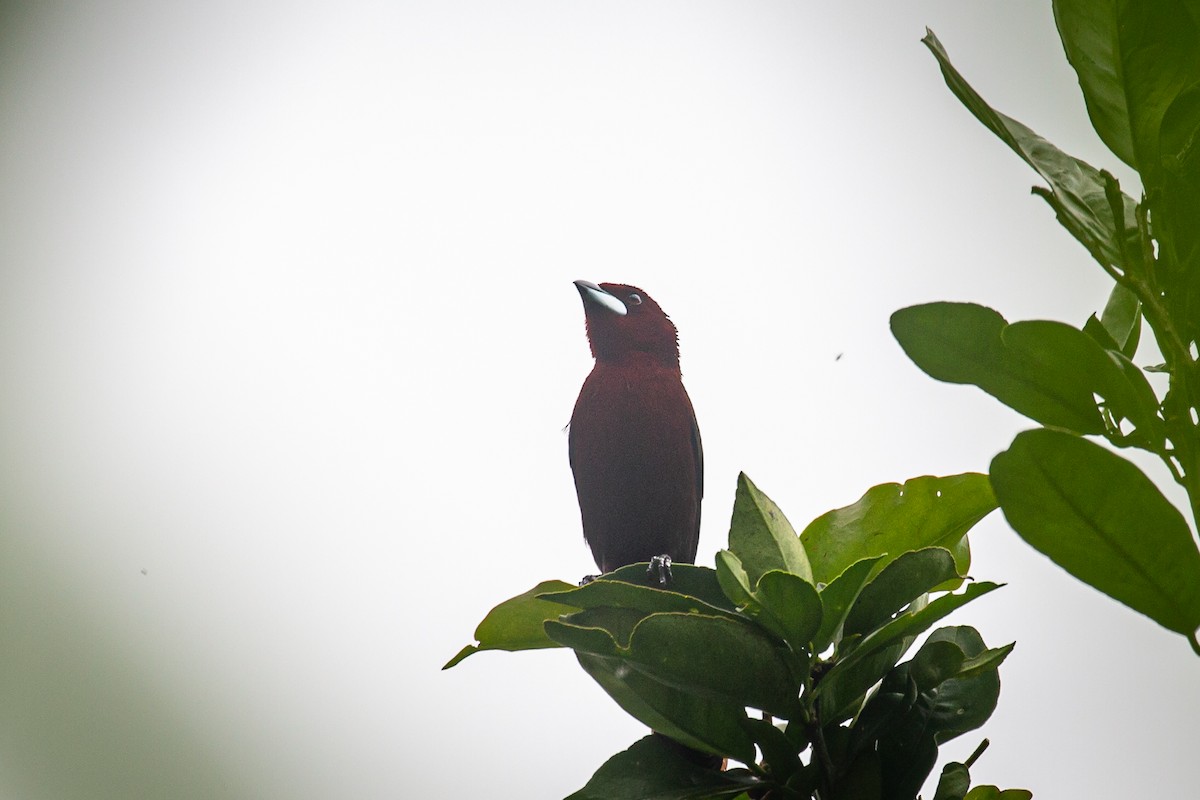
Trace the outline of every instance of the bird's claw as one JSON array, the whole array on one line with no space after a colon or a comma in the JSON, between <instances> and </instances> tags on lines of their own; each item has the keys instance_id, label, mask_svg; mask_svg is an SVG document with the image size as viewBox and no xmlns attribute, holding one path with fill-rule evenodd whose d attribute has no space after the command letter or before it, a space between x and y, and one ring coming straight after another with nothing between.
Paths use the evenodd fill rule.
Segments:
<instances>
[{"instance_id":1,"label":"bird's claw","mask_svg":"<svg viewBox=\"0 0 1200 800\"><path fill-rule=\"evenodd\" d=\"M670 584L673 577L671 572L672 560L669 554L662 554L651 558L648 565L647 574L652 582L656 582L659 586L664 587Z\"/></svg>"},{"instance_id":2,"label":"bird's claw","mask_svg":"<svg viewBox=\"0 0 1200 800\"><path fill-rule=\"evenodd\" d=\"M589 574L584 576L578 583L578 586L582 587L596 580L602 576L593 574Z\"/></svg>"}]
</instances>

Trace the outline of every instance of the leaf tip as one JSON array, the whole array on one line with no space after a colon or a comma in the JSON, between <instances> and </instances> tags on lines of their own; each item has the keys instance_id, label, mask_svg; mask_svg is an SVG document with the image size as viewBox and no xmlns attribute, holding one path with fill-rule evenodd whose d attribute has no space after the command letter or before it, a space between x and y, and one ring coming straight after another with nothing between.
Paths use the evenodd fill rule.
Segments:
<instances>
[{"instance_id":1,"label":"leaf tip","mask_svg":"<svg viewBox=\"0 0 1200 800\"><path fill-rule=\"evenodd\" d=\"M442 672L455 666L473 653L478 652L479 648L475 645L467 645L461 650L441 668Z\"/></svg>"},{"instance_id":2,"label":"leaf tip","mask_svg":"<svg viewBox=\"0 0 1200 800\"><path fill-rule=\"evenodd\" d=\"M920 41L926 45L929 50L934 53L935 57L940 56L945 56L945 51L940 41L930 27L925 26L925 35Z\"/></svg>"}]
</instances>

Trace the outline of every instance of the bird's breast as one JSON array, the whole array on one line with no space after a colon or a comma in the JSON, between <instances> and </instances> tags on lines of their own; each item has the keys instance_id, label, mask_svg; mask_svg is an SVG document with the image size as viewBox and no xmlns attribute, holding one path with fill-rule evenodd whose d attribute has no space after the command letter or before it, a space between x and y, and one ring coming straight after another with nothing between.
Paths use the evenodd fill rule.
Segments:
<instances>
[{"instance_id":1,"label":"bird's breast","mask_svg":"<svg viewBox=\"0 0 1200 800\"><path fill-rule=\"evenodd\" d=\"M691 562L695 557L704 473L699 438L691 403L677 372L666 369L629 369L598 363L583 385L570 423L569 450L586 538L602 571L667 553L679 561Z\"/></svg>"}]
</instances>

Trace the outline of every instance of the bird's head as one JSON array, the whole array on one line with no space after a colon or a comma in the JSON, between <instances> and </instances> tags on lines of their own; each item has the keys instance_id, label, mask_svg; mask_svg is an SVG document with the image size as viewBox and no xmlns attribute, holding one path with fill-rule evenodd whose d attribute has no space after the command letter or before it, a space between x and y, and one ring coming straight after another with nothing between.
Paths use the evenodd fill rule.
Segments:
<instances>
[{"instance_id":1,"label":"bird's head","mask_svg":"<svg viewBox=\"0 0 1200 800\"><path fill-rule=\"evenodd\" d=\"M656 302L642 290L630 285L607 283L598 285L578 279L575 284L581 296L585 312L587 334L593 355L598 361L619 362L641 354L648 354L663 365L678 370L679 358L677 331L674 325Z\"/></svg>"}]
</instances>

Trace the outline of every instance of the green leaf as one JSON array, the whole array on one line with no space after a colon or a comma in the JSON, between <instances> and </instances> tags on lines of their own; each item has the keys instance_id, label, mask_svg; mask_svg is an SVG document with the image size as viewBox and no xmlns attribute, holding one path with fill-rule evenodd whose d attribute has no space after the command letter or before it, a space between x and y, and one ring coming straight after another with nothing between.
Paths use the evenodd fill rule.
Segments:
<instances>
[{"instance_id":1,"label":"green leaf","mask_svg":"<svg viewBox=\"0 0 1200 800\"><path fill-rule=\"evenodd\" d=\"M619 657L626 646L634 628L645 616L640 612L629 609L598 608L581 611L562 619L546 620L544 626L547 636L558 644L583 652L609 657Z\"/></svg>"},{"instance_id":2,"label":"green leaf","mask_svg":"<svg viewBox=\"0 0 1200 800\"><path fill-rule=\"evenodd\" d=\"M892 616L919 596L933 590L936 586L959 577L951 553L943 548L934 547L904 553L890 563L863 588L847 616L844 627L845 634L867 634L891 620Z\"/></svg>"},{"instance_id":3,"label":"green leaf","mask_svg":"<svg viewBox=\"0 0 1200 800\"><path fill-rule=\"evenodd\" d=\"M670 687L637 670L631 669L627 660L593 655L576 651L581 665L626 712L651 728L689 747L718 755L731 757L748 764L754 757L754 743L743 728L746 716L744 707Z\"/></svg>"},{"instance_id":4,"label":"green leaf","mask_svg":"<svg viewBox=\"0 0 1200 800\"><path fill-rule=\"evenodd\" d=\"M772 778L780 783L785 783L792 775L803 767L799 754L785 733L771 719L762 719L748 718L744 725L759 746L764 762L768 767Z\"/></svg>"},{"instance_id":5,"label":"green leaf","mask_svg":"<svg viewBox=\"0 0 1200 800\"><path fill-rule=\"evenodd\" d=\"M1134 151L1131 115L1121 74L1120 41L1117 19L1118 2L1111 0L1102 3L1086 0L1055 0L1053 7L1055 19L1068 60L1076 72L1093 126L1109 149L1128 165L1137 170L1137 159Z\"/></svg>"},{"instance_id":6,"label":"green leaf","mask_svg":"<svg viewBox=\"0 0 1200 800\"><path fill-rule=\"evenodd\" d=\"M1119 351L1120 347L1106 328L1093 312L1089 317L1082 329L1084 333L1091 337L1099 345L1103 348L1110 351Z\"/></svg>"},{"instance_id":7,"label":"green leaf","mask_svg":"<svg viewBox=\"0 0 1200 800\"><path fill-rule=\"evenodd\" d=\"M1144 374L1121 353L1104 351L1093 338L1064 323L1040 321L1029 321L1010 324L1002 335L1005 346L1036 361L1047 370L1059 370L1062 378L1082 388L1086 394L1101 396L1104 405L1116 420L1129 419L1135 425L1143 443L1158 445L1164 438L1163 422L1158 415L1158 401ZM1039 418L1044 424L1055 424Z\"/></svg>"},{"instance_id":8,"label":"green leaf","mask_svg":"<svg viewBox=\"0 0 1200 800\"><path fill-rule=\"evenodd\" d=\"M1200 231L1195 223L1200 217L1200 82L1182 92L1168 108L1162 121L1160 146L1164 164L1162 195L1154 205L1155 235L1158 240L1163 278L1178 311L1173 315L1185 341L1200 339L1200 275Z\"/></svg>"},{"instance_id":9,"label":"green leaf","mask_svg":"<svg viewBox=\"0 0 1200 800\"><path fill-rule=\"evenodd\" d=\"M906 717L912 711L919 697L917 687L908 676L908 664L890 670L850 726L850 737L847 754L876 749L877 742Z\"/></svg>"},{"instance_id":10,"label":"green leaf","mask_svg":"<svg viewBox=\"0 0 1200 800\"><path fill-rule=\"evenodd\" d=\"M995 785L983 785L972 788L963 800L1032 800L1033 794L1027 790L1019 789L999 790Z\"/></svg>"},{"instance_id":11,"label":"green leaf","mask_svg":"<svg viewBox=\"0 0 1200 800\"><path fill-rule=\"evenodd\" d=\"M834 776L831 797L837 800L876 800L885 796L878 752L862 752L852 761L842 774Z\"/></svg>"},{"instance_id":12,"label":"green leaf","mask_svg":"<svg viewBox=\"0 0 1200 800\"><path fill-rule=\"evenodd\" d=\"M781 570L795 574L811 582L812 574L807 555L792 526L778 506L756 487L745 474L740 473L738 480L729 536L729 548L740 560L753 586L764 573L773 570Z\"/></svg>"},{"instance_id":13,"label":"green leaf","mask_svg":"<svg viewBox=\"0 0 1200 800\"><path fill-rule=\"evenodd\" d=\"M848 665L828 672L817 685L817 691L820 697L822 722L835 725L857 714L862 707L868 691L888 674L911 645L915 637L900 637L889 645L875 650L865 658L857 658Z\"/></svg>"},{"instance_id":14,"label":"green leaf","mask_svg":"<svg viewBox=\"0 0 1200 800\"><path fill-rule=\"evenodd\" d=\"M994 709L999 690L998 676L995 671L968 678L957 677L967 657L981 654L987 649L976 631L968 627L941 628L931 635L912 660L890 670L850 728L850 753L873 750L879 753L885 796L912 798L934 765L938 743L983 723ZM962 797L970 784L966 765L943 776L938 794ZM967 763L978 757L979 749Z\"/></svg>"},{"instance_id":15,"label":"green leaf","mask_svg":"<svg viewBox=\"0 0 1200 800\"><path fill-rule=\"evenodd\" d=\"M912 798L935 764L938 743L982 723L994 708L1000 685L995 672L965 680L953 677L968 653L977 653L986 648L974 629L964 628L942 628L932 634L913 660L897 666L886 675L850 728L850 753L873 750L879 754L885 797ZM944 776L938 793L960 796L968 789L966 764L961 769ZM972 763L979 751L967 762Z\"/></svg>"},{"instance_id":16,"label":"green leaf","mask_svg":"<svg viewBox=\"0 0 1200 800\"><path fill-rule=\"evenodd\" d=\"M571 588L570 584L560 581L545 581L526 592L510 599L493 608L475 630L476 645L468 645L443 666L443 670L451 668L473 653L485 650L498 650L515 651L559 647L557 643L546 635L543 625L546 620L554 619L573 610L560 604L539 599L540 595L566 588Z\"/></svg>"},{"instance_id":17,"label":"green leaf","mask_svg":"<svg viewBox=\"0 0 1200 800\"><path fill-rule=\"evenodd\" d=\"M633 666L661 682L679 689L733 701L740 705L761 709L783 718L793 717L802 676L793 674L786 658L772 641L747 622L736 622L723 617L671 613L651 615L638 624L633 632L627 657Z\"/></svg>"},{"instance_id":18,"label":"green leaf","mask_svg":"<svg viewBox=\"0 0 1200 800\"><path fill-rule=\"evenodd\" d=\"M924 729L922 719L916 715L908 715L900 721L899 725L880 738L877 748L879 754L882 779L885 790L882 796L883 800L912 800L937 762L937 745L933 737Z\"/></svg>"},{"instance_id":19,"label":"green leaf","mask_svg":"<svg viewBox=\"0 0 1200 800\"><path fill-rule=\"evenodd\" d=\"M1169 300L1182 300L1190 291L1184 284L1192 277L1192 297L1176 306L1176 326L1183 328L1182 342L1192 341L1200 331L1200 293L1197 288L1200 274L1200 231L1194 221L1200 217L1200 159L1196 155L1200 131L1200 59L1196 54L1196 42L1200 41L1200 9L1194 0L1112 0L1098 4L1084 0L1055 0L1055 17L1070 64L1075 68L1094 128L1115 153L1139 172L1150 208L1158 254L1155 282ZM1130 357L1133 349L1121 348Z\"/></svg>"},{"instance_id":20,"label":"green leaf","mask_svg":"<svg viewBox=\"0 0 1200 800\"><path fill-rule=\"evenodd\" d=\"M1076 577L1176 632L1190 637L1200 624L1200 557L1185 519L1139 469L1121 457L1093 443L1062 432L1041 429L1020 433L1009 448L992 460L992 480L1009 525L1030 544Z\"/></svg>"},{"instance_id":21,"label":"green leaf","mask_svg":"<svg viewBox=\"0 0 1200 800\"><path fill-rule=\"evenodd\" d=\"M747 609L758 604L753 596L750 579L739 558L732 552L728 550L722 550L717 552L715 559L718 581L726 597L739 609Z\"/></svg>"},{"instance_id":22,"label":"green leaf","mask_svg":"<svg viewBox=\"0 0 1200 800\"><path fill-rule=\"evenodd\" d=\"M1118 420L1123 417L1130 419L1136 426L1135 443L1143 447L1149 446L1153 449L1162 446L1166 439L1165 426L1159 414L1159 402L1143 371L1124 354L1117 352L1108 352L1109 357L1121 372L1121 380L1113 380L1107 389L1109 409ZM1123 446L1123 442L1117 439L1116 444Z\"/></svg>"},{"instance_id":23,"label":"green leaf","mask_svg":"<svg viewBox=\"0 0 1200 800\"><path fill-rule=\"evenodd\" d=\"M685 595L696 599L710 606L728 611L735 609L723 593L715 571L710 568L688 564L674 563L671 568L672 576L668 590L673 593ZM651 580L648 575L646 562L622 567L604 576L605 580L619 581L649 588L661 589L656 579Z\"/></svg>"},{"instance_id":24,"label":"green leaf","mask_svg":"<svg viewBox=\"0 0 1200 800\"><path fill-rule=\"evenodd\" d=\"M986 672L997 670L1014 648L1016 643L1011 643L999 648L988 649L968 659L962 663L959 674L955 677L962 678L971 678Z\"/></svg>"},{"instance_id":25,"label":"green leaf","mask_svg":"<svg viewBox=\"0 0 1200 800\"><path fill-rule=\"evenodd\" d=\"M973 384L1019 412L1043 424L1089 434L1103 434L1107 430L1094 397L1099 394L1116 419L1130 418L1146 442L1161 442L1163 435L1157 400L1139 369L1125 370L1126 357L1107 351L1092 337L1062 322L1030 321L1008 324L1000 314L983 306L966 303L933 303L899 310L892 317L892 332L913 361L930 376L947 382Z\"/></svg>"},{"instance_id":26,"label":"green leaf","mask_svg":"<svg viewBox=\"0 0 1200 800\"><path fill-rule=\"evenodd\" d=\"M920 690L924 692L930 692L959 672L967 656L960 647L952 641L930 639L925 642L913 658L910 665L909 674Z\"/></svg>"},{"instance_id":27,"label":"green leaf","mask_svg":"<svg viewBox=\"0 0 1200 800\"><path fill-rule=\"evenodd\" d=\"M988 582L970 583L960 594L947 594L930 601L927 606L915 611L910 609L861 640L845 657L835 662L815 691L818 695L828 692L840 674L848 671L866 658L907 638L918 635L949 614L980 596L998 588L1000 584Z\"/></svg>"},{"instance_id":28,"label":"green leaf","mask_svg":"<svg viewBox=\"0 0 1200 800\"><path fill-rule=\"evenodd\" d=\"M840 638L842 626L849 611L876 564L884 557L877 556L856 561L820 590L819 594L823 610L821 625L812 642L812 651L816 654L820 654L833 643L836 637Z\"/></svg>"},{"instance_id":29,"label":"green leaf","mask_svg":"<svg viewBox=\"0 0 1200 800\"><path fill-rule=\"evenodd\" d=\"M942 772L932 800L963 800L970 786L970 777L968 768L962 763L952 762L945 765Z\"/></svg>"},{"instance_id":30,"label":"green leaf","mask_svg":"<svg viewBox=\"0 0 1200 800\"><path fill-rule=\"evenodd\" d=\"M1124 347L1120 346L1112 337L1107 327L1093 313L1083 327L1084 333L1091 337L1099 346L1107 351L1110 358L1122 372L1125 386L1112 393L1119 398L1112 409L1119 415L1122 408L1129 408L1129 414L1139 429L1138 435L1125 441L1116 437L1109 437L1116 445L1136 444L1157 448L1163 444L1165 437L1165 426L1158 412L1158 399L1145 376L1145 372L1156 371L1152 368L1140 369L1130 359L1137 348L1141 329L1140 310L1136 322Z\"/></svg>"},{"instance_id":31,"label":"green leaf","mask_svg":"<svg viewBox=\"0 0 1200 800\"><path fill-rule=\"evenodd\" d=\"M569 590L544 594L542 599L580 609L587 609L607 606L634 609L648 613L665 612L700 613L738 618L719 591L715 571L703 568L692 567L693 572L703 571L712 574L712 585L717 588L715 594L720 606L708 602L698 597L678 591L680 582L674 578L668 588L628 583L614 578L620 575L620 570ZM706 587L705 594L711 597L714 593Z\"/></svg>"},{"instance_id":32,"label":"green leaf","mask_svg":"<svg viewBox=\"0 0 1200 800\"><path fill-rule=\"evenodd\" d=\"M946 84L972 114L1042 176L1049 185L1049 191L1037 187L1034 191L1053 207L1061 224L1079 240L1097 260L1106 264L1125 265L1127 258L1139 263L1141 251L1133 199L1122 194L1124 205L1120 227L1114 223L1113 213L1105 188L1105 181L1094 167L1064 153L1021 123L991 108L953 67L944 49L931 30L927 32L924 42L938 61Z\"/></svg>"},{"instance_id":33,"label":"green leaf","mask_svg":"<svg viewBox=\"0 0 1200 800\"><path fill-rule=\"evenodd\" d=\"M815 579L826 584L861 559L880 558L873 569L878 570L905 552L931 546L943 547L954 553L959 574L965 574L969 567L969 551L964 537L969 529L996 507L987 475L968 473L945 477L926 476L910 479L903 484L889 483L872 487L855 504L827 512L808 525L800 536L810 558Z\"/></svg>"},{"instance_id":34,"label":"green leaf","mask_svg":"<svg viewBox=\"0 0 1200 800\"><path fill-rule=\"evenodd\" d=\"M792 715L803 675L794 672L791 658L748 620L689 613L644 613L637 610L603 607L588 609L559 620L548 620L545 624L548 635L561 644L592 655L620 659L659 682L684 691L761 709L787 719Z\"/></svg>"},{"instance_id":35,"label":"green leaf","mask_svg":"<svg viewBox=\"0 0 1200 800\"><path fill-rule=\"evenodd\" d=\"M808 650L812 640L820 628L823 613L821 599L813 585L797 575L787 572L773 570L764 574L760 579L753 595L761 612L755 614L755 609L748 609L756 619L776 633L797 650Z\"/></svg>"},{"instance_id":36,"label":"green leaf","mask_svg":"<svg viewBox=\"0 0 1200 800\"><path fill-rule=\"evenodd\" d=\"M717 771L697 764L681 753L680 749L661 736L648 735L626 750L611 757L593 776L583 788L569 796L566 800L702 800L734 797L759 783L746 770Z\"/></svg>"},{"instance_id":37,"label":"green leaf","mask_svg":"<svg viewBox=\"0 0 1200 800\"><path fill-rule=\"evenodd\" d=\"M1111 338L1113 346L1105 348L1116 350L1129 359L1133 358L1138 346L1142 326L1141 305L1137 297L1131 290L1120 284L1115 284L1100 318L1101 325Z\"/></svg>"},{"instance_id":38,"label":"green leaf","mask_svg":"<svg viewBox=\"0 0 1200 800\"><path fill-rule=\"evenodd\" d=\"M1159 133L1165 111L1184 89L1200 80L1200 59L1196 55L1196 44L1200 39L1200 31L1186 4L1169 0L1110 0L1101 4L1087 0L1054 0L1055 17L1067 56L1078 76L1090 116L1097 133L1119 158L1139 171L1149 193L1160 185Z\"/></svg>"},{"instance_id":39,"label":"green leaf","mask_svg":"<svg viewBox=\"0 0 1200 800\"><path fill-rule=\"evenodd\" d=\"M923 729L931 733L940 744L981 726L995 710L1000 690L1000 682L997 670L974 670L965 678L960 667L960 676L940 681L925 693L929 699L927 703L923 703L924 719ZM931 634L923 647L937 648L947 643L970 657L977 657L987 652L986 646L976 630L967 625L939 629Z\"/></svg>"}]
</instances>

